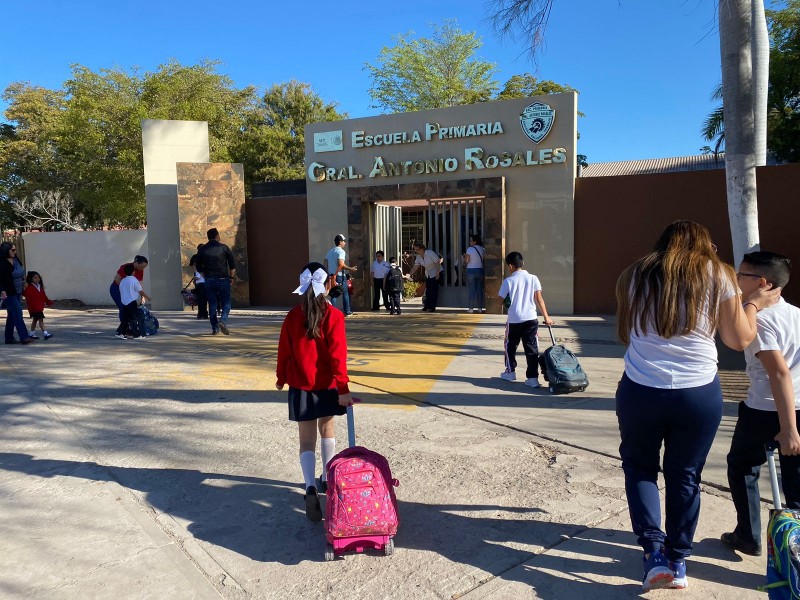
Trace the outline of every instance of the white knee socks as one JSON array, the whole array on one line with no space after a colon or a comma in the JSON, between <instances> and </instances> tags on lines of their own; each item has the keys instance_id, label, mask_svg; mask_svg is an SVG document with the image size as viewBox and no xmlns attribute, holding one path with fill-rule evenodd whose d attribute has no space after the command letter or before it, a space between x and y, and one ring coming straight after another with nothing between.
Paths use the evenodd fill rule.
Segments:
<instances>
[{"instance_id":1,"label":"white knee socks","mask_svg":"<svg viewBox=\"0 0 800 600\"><path fill-rule=\"evenodd\" d=\"M315 467L316 459L315 452L311 451L306 451L301 453L300 454L300 462L303 474L304 481L306 490L309 487L316 487L315 476Z\"/></svg>"},{"instance_id":2,"label":"white knee socks","mask_svg":"<svg viewBox=\"0 0 800 600\"><path fill-rule=\"evenodd\" d=\"M327 480L326 466L335 454L335 447L336 445L335 438L321 438L321 449L323 468L322 476L321 477L323 481Z\"/></svg>"}]
</instances>

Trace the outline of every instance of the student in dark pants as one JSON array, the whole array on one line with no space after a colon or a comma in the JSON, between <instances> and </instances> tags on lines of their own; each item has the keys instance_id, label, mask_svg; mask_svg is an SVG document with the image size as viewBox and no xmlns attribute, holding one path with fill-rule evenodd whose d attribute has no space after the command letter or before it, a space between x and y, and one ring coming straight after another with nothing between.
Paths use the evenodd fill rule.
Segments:
<instances>
[{"instance_id":1,"label":"student in dark pants","mask_svg":"<svg viewBox=\"0 0 800 600\"><path fill-rule=\"evenodd\" d=\"M499 291L499 297L509 299L505 341L505 370L499 376L506 381L516 381L516 350L521 340L527 363L525 377L525 385L537 389L540 385L538 378L538 322L537 305L546 325L552 325L553 321L549 317L542 293L542 287L538 277L525 270L523 256L518 252L511 252L506 257L506 264L511 275L504 279Z\"/></svg>"},{"instance_id":2,"label":"student in dark pants","mask_svg":"<svg viewBox=\"0 0 800 600\"><path fill-rule=\"evenodd\" d=\"M195 274L194 278L195 288L195 294L197 305L197 319L209 319L208 308L208 300L205 287L205 280L202 274L197 269L197 261L198 255L197 253L190 258L189 265L195 267ZM204 244L198 244L197 249L198 253L203 248Z\"/></svg>"},{"instance_id":3,"label":"student in dark pants","mask_svg":"<svg viewBox=\"0 0 800 600\"><path fill-rule=\"evenodd\" d=\"M779 442L781 480L787 508L800 510L800 435L797 430L800 419L800 309L781 299L777 303L759 312L757 316L757 337L745 350L746 368L750 383L746 400L739 405L738 417L727 459L727 477L737 515L736 529L721 536L721 541L730 548L745 554L759 556L761 552L761 499L758 485L761 467L766 461L765 444L775 440ZM759 288L784 288L789 280L791 263L788 258L774 253L761 251L745 254L737 275L740 290L746 295Z\"/></svg>"},{"instance_id":4,"label":"student in dark pants","mask_svg":"<svg viewBox=\"0 0 800 600\"><path fill-rule=\"evenodd\" d=\"M617 334L626 346L625 371L616 393L616 409L621 437L620 452L632 527L643 550L643 591L659 588L685 588L688 584L685 559L690 555L700 507L700 482L702 470L722 414L722 396L717 373L717 352L713 334L717 328L725 345L741 351L756 337L756 311L778 300L775 292L755 292L742 307L733 269L719 260L706 227L690 221L676 221L666 228L654 246L654 250L628 267L617 280ZM658 479L661 445L664 449L666 532L662 530Z\"/></svg>"},{"instance_id":5,"label":"student in dark pants","mask_svg":"<svg viewBox=\"0 0 800 600\"><path fill-rule=\"evenodd\" d=\"M438 301L438 293L441 273L443 269L442 265L443 259L435 252L426 248L424 244L417 242L414 247L417 257L410 274L412 277L421 267L424 272L426 279L426 284L424 302L422 311L435 312Z\"/></svg>"}]
</instances>

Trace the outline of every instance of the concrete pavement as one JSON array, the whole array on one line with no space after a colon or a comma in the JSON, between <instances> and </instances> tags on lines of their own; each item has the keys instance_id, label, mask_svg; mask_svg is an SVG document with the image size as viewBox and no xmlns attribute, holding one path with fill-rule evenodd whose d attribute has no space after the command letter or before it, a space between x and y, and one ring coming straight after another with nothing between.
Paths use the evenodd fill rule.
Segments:
<instances>
[{"instance_id":1,"label":"concrete pavement","mask_svg":"<svg viewBox=\"0 0 800 600\"><path fill-rule=\"evenodd\" d=\"M48 311L48 326L57 336L29 347L9 347L1 354L0 447L0 545L5 565L0 571L0 596L12 598L470 598L560 598L588 594L604 599L639 595L640 553L630 532L618 455L613 393L623 367L610 323L602 317L557 318L556 336L578 353L592 384L584 393L561 397L500 380L503 317L450 312L422 313L410 306L401 317L366 312L347 320L353 390L364 402L356 407L358 442L387 455L398 479L401 523L394 557L350 556L332 563L323 563L324 537L321 525L307 522L302 512L296 426L286 420L285 394L274 390L274 362L282 311L233 311L230 336L211 336L209 326L186 313L161 313L162 333L141 342L112 338L116 310ZM764 560L738 556L722 548L717 537L732 527L734 511L724 491L724 458L733 424L735 403L730 401L705 474L707 482L695 554L689 565L690 590L653 592L648 597L763 598L754 588L763 581ZM741 374L723 373L729 395L742 395ZM336 437L344 444L344 422L339 423Z\"/></svg>"}]
</instances>

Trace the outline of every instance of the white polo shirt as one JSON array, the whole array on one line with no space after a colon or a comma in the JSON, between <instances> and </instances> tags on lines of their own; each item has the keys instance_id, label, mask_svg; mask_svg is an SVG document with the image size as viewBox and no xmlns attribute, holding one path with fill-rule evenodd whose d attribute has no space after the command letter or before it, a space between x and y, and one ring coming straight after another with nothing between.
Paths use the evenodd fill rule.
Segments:
<instances>
[{"instance_id":1,"label":"white polo shirt","mask_svg":"<svg viewBox=\"0 0 800 600\"><path fill-rule=\"evenodd\" d=\"M443 269L442 265L439 262L440 258L438 254L427 248L422 256L417 255L415 263L424 267L426 278L435 278Z\"/></svg>"},{"instance_id":2,"label":"white polo shirt","mask_svg":"<svg viewBox=\"0 0 800 600\"><path fill-rule=\"evenodd\" d=\"M777 351L783 355L792 376L796 410L800 410L800 309L780 299L777 303L758 312L757 317L757 336L745 350L746 370L750 383L746 404L753 409L769 411L776 411L775 402L766 370L756 354L761 351Z\"/></svg>"},{"instance_id":3,"label":"white polo shirt","mask_svg":"<svg viewBox=\"0 0 800 600\"><path fill-rule=\"evenodd\" d=\"M123 305L127 305L141 297L139 293L142 289L141 284L135 276L131 275L123 278L119 283L119 287L121 302Z\"/></svg>"},{"instance_id":4,"label":"white polo shirt","mask_svg":"<svg viewBox=\"0 0 800 600\"><path fill-rule=\"evenodd\" d=\"M503 281L498 295L502 298L510 296L510 306L508 310L507 323L511 324L520 323L537 319L537 313L534 298L534 293L543 289L537 276L529 273L523 268L514 272Z\"/></svg>"}]
</instances>

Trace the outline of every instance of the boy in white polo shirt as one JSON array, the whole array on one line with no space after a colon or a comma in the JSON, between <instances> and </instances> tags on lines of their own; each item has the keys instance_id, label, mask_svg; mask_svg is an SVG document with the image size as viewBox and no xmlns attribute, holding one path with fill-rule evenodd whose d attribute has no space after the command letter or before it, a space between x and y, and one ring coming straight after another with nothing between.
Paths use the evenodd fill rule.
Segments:
<instances>
[{"instance_id":1,"label":"boy in white polo shirt","mask_svg":"<svg viewBox=\"0 0 800 600\"><path fill-rule=\"evenodd\" d=\"M506 369L500 376L503 380L516 381L516 351L521 340L527 363L525 385L534 388L539 387L538 374L538 324L536 307L538 306L546 325L552 325L553 321L549 317L543 297L541 284L537 277L523 269L524 263L522 255L518 252L511 252L506 257L506 263L511 275L503 280L499 293L500 298L508 297L510 302L507 319L505 341L505 359Z\"/></svg>"},{"instance_id":2,"label":"boy in white polo shirt","mask_svg":"<svg viewBox=\"0 0 800 600\"><path fill-rule=\"evenodd\" d=\"M773 440L779 441L782 485L788 508L800 510L800 437L797 426L800 415L800 309L780 298L778 302L757 313L757 337L745 350L746 369L750 382L747 399L739 405L738 419L727 459L729 484L737 515L737 525L733 532L722 534L721 540L726 545L745 554L757 556L761 554L760 497L758 483L761 467L766 461L764 444ZM782 288L788 283L791 264L789 258L770 252L755 252L744 255L737 277L744 298L759 288Z\"/></svg>"}]
</instances>

